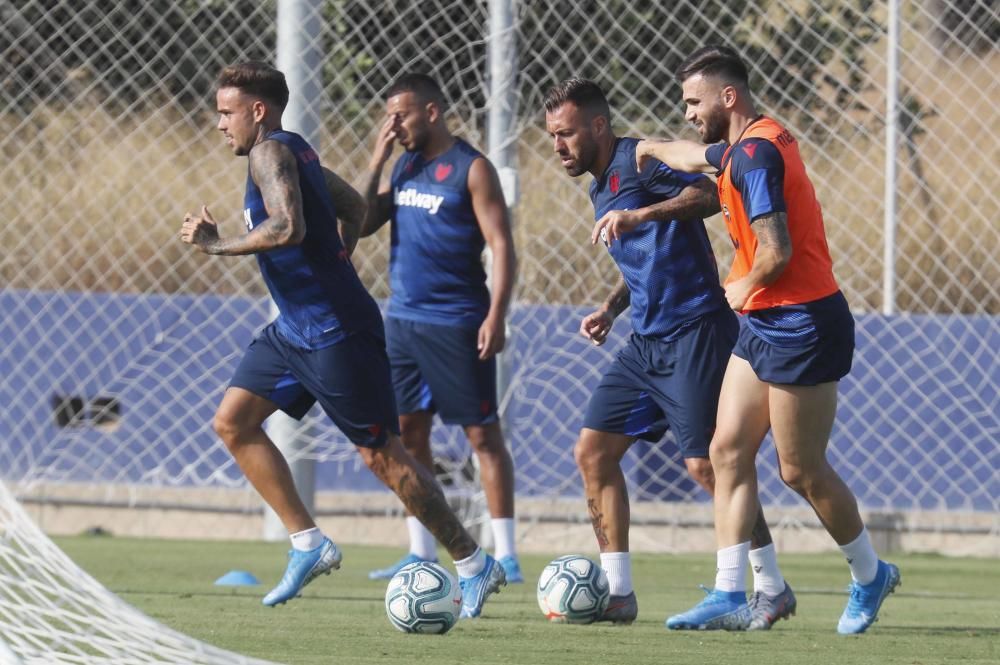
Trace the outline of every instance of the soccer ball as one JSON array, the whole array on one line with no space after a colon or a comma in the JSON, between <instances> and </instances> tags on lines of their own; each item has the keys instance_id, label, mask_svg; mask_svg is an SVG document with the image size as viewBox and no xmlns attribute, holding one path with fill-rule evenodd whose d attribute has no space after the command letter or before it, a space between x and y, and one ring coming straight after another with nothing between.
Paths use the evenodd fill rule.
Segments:
<instances>
[{"instance_id":1,"label":"soccer ball","mask_svg":"<svg viewBox=\"0 0 1000 665\"><path fill-rule=\"evenodd\" d=\"M462 599L461 589L458 580L443 567L433 562L425 561L410 564L401 569L390 581L386 590L385 605L389 620L398 630L408 633L443 634L453 627L459 616Z\"/></svg>"},{"instance_id":2,"label":"soccer ball","mask_svg":"<svg viewBox=\"0 0 1000 665\"><path fill-rule=\"evenodd\" d=\"M567 555L555 559L544 568L539 579L537 589L537 598L540 609L550 621L562 623L585 624L591 623L600 617L607 607L610 594L608 581L605 573L598 565L585 557L578 555Z\"/></svg>"}]
</instances>

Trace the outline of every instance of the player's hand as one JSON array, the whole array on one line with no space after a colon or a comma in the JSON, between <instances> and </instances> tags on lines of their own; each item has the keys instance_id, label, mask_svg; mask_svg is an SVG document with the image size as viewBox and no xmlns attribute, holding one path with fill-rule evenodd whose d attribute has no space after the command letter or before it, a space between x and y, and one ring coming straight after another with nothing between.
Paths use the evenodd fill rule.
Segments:
<instances>
[{"instance_id":1,"label":"player's hand","mask_svg":"<svg viewBox=\"0 0 1000 665\"><path fill-rule=\"evenodd\" d=\"M395 121L393 117L389 116L382 125L377 136L375 148L372 157L371 163L372 171L382 167L391 155L396 137L395 125Z\"/></svg>"},{"instance_id":2,"label":"player's hand","mask_svg":"<svg viewBox=\"0 0 1000 665\"><path fill-rule=\"evenodd\" d=\"M735 311L742 311L753 292L756 290L751 282L745 277L728 284L725 288L725 296L730 307Z\"/></svg>"},{"instance_id":3,"label":"player's hand","mask_svg":"<svg viewBox=\"0 0 1000 665\"><path fill-rule=\"evenodd\" d=\"M505 345L505 321L500 317L487 316L480 328L478 332L477 348L479 352L479 360L486 360L494 356L501 351L502 351Z\"/></svg>"},{"instance_id":4,"label":"player's hand","mask_svg":"<svg viewBox=\"0 0 1000 665\"><path fill-rule=\"evenodd\" d=\"M208 246L219 239L217 223L207 208L203 204L200 215L185 214L180 234L181 240L188 244L194 245L202 251L208 253Z\"/></svg>"},{"instance_id":5,"label":"player's hand","mask_svg":"<svg viewBox=\"0 0 1000 665\"><path fill-rule=\"evenodd\" d=\"M624 234L632 231L640 225L643 221L635 211L625 210L615 210L607 213L598 220L593 229L591 240L592 244L596 244L599 239L603 240L608 247L616 240L620 240Z\"/></svg>"},{"instance_id":6,"label":"player's hand","mask_svg":"<svg viewBox=\"0 0 1000 665\"><path fill-rule=\"evenodd\" d=\"M604 344L613 326L614 319L608 311L601 309L588 315L582 319L579 331L582 336L588 339L596 346L600 346Z\"/></svg>"}]
</instances>

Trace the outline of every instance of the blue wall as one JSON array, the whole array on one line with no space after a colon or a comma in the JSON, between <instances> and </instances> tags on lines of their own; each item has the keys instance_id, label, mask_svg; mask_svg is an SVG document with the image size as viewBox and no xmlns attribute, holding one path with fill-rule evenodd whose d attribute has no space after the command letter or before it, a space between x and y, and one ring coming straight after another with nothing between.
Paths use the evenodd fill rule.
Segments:
<instances>
[{"instance_id":1,"label":"blue wall","mask_svg":"<svg viewBox=\"0 0 1000 665\"><path fill-rule=\"evenodd\" d=\"M214 409L246 343L269 316L266 299L24 292L0 290L0 377L0 396L5 406L0 423L0 476L17 479L28 475L53 479L181 485L240 485L241 475L209 427ZM858 344L853 373L841 383L841 402L829 456L866 507L885 509L949 509L1000 510L1000 369L996 360L1000 343L1000 318L980 316L872 316L858 316ZM576 334L580 319L589 309L563 306L517 306L512 313L507 357L513 379L506 403L508 437L513 448L520 494L581 494L571 450L590 391L629 329L622 320L606 347L595 348ZM636 499L679 500L692 495L707 499L682 473L673 445L639 442L625 461ZM318 488L381 489L342 436L318 416L313 432L322 440L319 450ZM54 395L109 396L120 400L122 415L118 428L56 427L51 401ZM759 460L762 494L768 503L794 504L800 502L779 480L773 451L767 443ZM466 453L457 433L440 427L435 444L438 453L458 458Z\"/></svg>"}]
</instances>

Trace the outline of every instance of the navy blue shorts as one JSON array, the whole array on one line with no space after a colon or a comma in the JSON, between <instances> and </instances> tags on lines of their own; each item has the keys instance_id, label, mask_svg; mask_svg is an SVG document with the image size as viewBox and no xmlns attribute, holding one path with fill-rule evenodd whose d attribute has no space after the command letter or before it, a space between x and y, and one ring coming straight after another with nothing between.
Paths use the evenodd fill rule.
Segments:
<instances>
[{"instance_id":1,"label":"navy blue shorts","mask_svg":"<svg viewBox=\"0 0 1000 665\"><path fill-rule=\"evenodd\" d=\"M402 415L423 411L437 412L445 423L463 425L484 425L497 421L496 362L495 357L482 362L478 357L478 329L437 325L392 317L385 319L388 352L397 404Z\"/></svg>"},{"instance_id":2,"label":"navy blue shorts","mask_svg":"<svg viewBox=\"0 0 1000 665\"><path fill-rule=\"evenodd\" d=\"M843 293L839 292L813 302L749 312L745 317L733 354L747 361L761 381L776 384L809 386L838 381L850 372L855 344L855 323Z\"/></svg>"},{"instance_id":3,"label":"navy blue shorts","mask_svg":"<svg viewBox=\"0 0 1000 665\"><path fill-rule=\"evenodd\" d=\"M398 421L384 341L375 332L357 332L330 346L315 350L302 349L287 342L271 323L250 344L229 386L244 389L273 402L290 416L300 420L317 400L334 423L355 445L375 448L385 444L388 432L399 433Z\"/></svg>"},{"instance_id":4,"label":"navy blue shorts","mask_svg":"<svg viewBox=\"0 0 1000 665\"><path fill-rule=\"evenodd\" d=\"M599 431L622 434L657 442L670 429L684 458L706 458L715 428L718 402L723 377L739 328L736 315L727 308L704 316L692 325L678 338L666 341L633 333L605 375L592 396L584 418L584 427Z\"/></svg>"}]
</instances>

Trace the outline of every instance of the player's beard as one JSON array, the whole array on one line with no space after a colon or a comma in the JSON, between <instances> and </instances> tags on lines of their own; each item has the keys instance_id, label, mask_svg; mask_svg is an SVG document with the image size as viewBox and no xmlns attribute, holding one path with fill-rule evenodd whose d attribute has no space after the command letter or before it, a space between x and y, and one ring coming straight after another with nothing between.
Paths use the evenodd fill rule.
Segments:
<instances>
[{"instance_id":1,"label":"player's beard","mask_svg":"<svg viewBox=\"0 0 1000 665\"><path fill-rule=\"evenodd\" d=\"M589 141L580 146L580 154L575 157L573 165L566 169L569 176L576 177L581 175L586 172L590 171L593 164L597 157L597 146L595 141Z\"/></svg>"},{"instance_id":2,"label":"player's beard","mask_svg":"<svg viewBox=\"0 0 1000 665\"><path fill-rule=\"evenodd\" d=\"M700 133L703 143L708 144L714 144L726 138L728 133L728 126L724 114L713 112L702 119L702 126L700 129Z\"/></svg>"},{"instance_id":3,"label":"player's beard","mask_svg":"<svg viewBox=\"0 0 1000 665\"><path fill-rule=\"evenodd\" d=\"M410 143L404 146L408 152L421 152L426 146L428 142L430 132L428 127L422 127L418 129L416 128L409 132Z\"/></svg>"}]
</instances>

